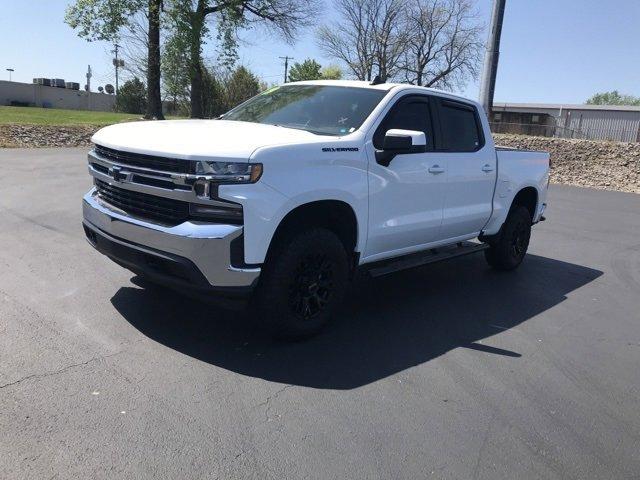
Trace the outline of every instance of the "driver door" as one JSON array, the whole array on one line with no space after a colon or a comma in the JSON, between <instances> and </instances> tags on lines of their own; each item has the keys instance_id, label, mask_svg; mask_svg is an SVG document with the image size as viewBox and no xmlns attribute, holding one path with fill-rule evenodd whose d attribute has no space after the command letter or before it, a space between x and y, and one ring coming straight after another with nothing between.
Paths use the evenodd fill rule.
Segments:
<instances>
[{"instance_id":1,"label":"driver door","mask_svg":"<svg viewBox=\"0 0 640 480\"><path fill-rule=\"evenodd\" d=\"M369 233L363 260L373 261L419 250L425 245L440 240L447 178L446 156L434 151L434 118L432 114L431 97L422 95L408 95L400 98L390 110L377 128L371 141L367 143L367 153L369 160ZM375 151L381 149L386 132L391 129L415 130L424 132L427 140L427 151L422 153L398 154L387 167L376 163Z\"/></svg>"}]
</instances>

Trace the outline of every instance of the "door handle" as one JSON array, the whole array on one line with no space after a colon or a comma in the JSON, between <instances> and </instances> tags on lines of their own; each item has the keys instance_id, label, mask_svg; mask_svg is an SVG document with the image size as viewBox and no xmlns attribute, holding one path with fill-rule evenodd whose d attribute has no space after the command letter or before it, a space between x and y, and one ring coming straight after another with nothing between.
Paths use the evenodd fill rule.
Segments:
<instances>
[{"instance_id":1,"label":"door handle","mask_svg":"<svg viewBox=\"0 0 640 480\"><path fill-rule=\"evenodd\" d=\"M431 167L428 170L430 173L435 174L443 173L445 171L443 167L440 167L439 165L435 165Z\"/></svg>"},{"instance_id":2,"label":"door handle","mask_svg":"<svg viewBox=\"0 0 640 480\"><path fill-rule=\"evenodd\" d=\"M485 164L482 168L482 171L487 172L492 172L494 169L494 167L489 164Z\"/></svg>"}]
</instances>

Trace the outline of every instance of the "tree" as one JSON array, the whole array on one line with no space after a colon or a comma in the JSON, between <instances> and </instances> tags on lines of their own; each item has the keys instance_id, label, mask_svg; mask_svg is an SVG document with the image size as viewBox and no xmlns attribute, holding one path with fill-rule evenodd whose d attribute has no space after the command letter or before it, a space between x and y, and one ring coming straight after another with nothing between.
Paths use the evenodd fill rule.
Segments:
<instances>
[{"instance_id":1,"label":"tree","mask_svg":"<svg viewBox=\"0 0 640 480\"><path fill-rule=\"evenodd\" d=\"M625 94L621 94L616 90L608 92L596 93L586 101L587 104L598 105L619 105L640 106L640 97Z\"/></svg>"},{"instance_id":2,"label":"tree","mask_svg":"<svg viewBox=\"0 0 640 480\"><path fill-rule=\"evenodd\" d=\"M251 73L248 69L243 66L240 66L232 73L226 84L226 92L227 102L229 109L234 107L254 96L260 92L260 83L256 76Z\"/></svg>"},{"instance_id":3,"label":"tree","mask_svg":"<svg viewBox=\"0 0 640 480\"><path fill-rule=\"evenodd\" d=\"M160 15L162 0L77 0L66 9L65 22L78 31L78 35L90 41L100 41L117 42L123 29L135 29L134 21L141 13L148 17L148 25L147 92L148 97L146 118L163 119L160 92L160 40L159 36L160 24Z\"/></svg>"},{"instance_id":4,"label":"tree","mask_svg":"<svg viewBox=\"0 0 640 480\"><path fill-rule=\"evenodd\" d=\"M405 12L404 24L407 34L403 62L401 69L407 82L414 84L434 87L451 88L455 85L464 83L467 78L477 76L482 48L481 34L483 29L477 22L478 14L474 10L469 0L412 0Z\"/></svg>"},{"instance_id":5,"label":"tree","mask_svg":"<svg viewBox=\"0 0 640 480\"><path fill-rule=\"evenodd\" d=\"M189 112L189 95L190 77L188 72L189 64L189 57L186 50L187 46L186 39L176 32L171 35L166 41L164 45L161 64L162 82L165 98L171 101L171 109L174 114L178 112L188 116Z\"/></svg>"},{"instance_id":6,"label":"tree","mask_svg":"<svg viewBox=\"0 0 640 480\"><path fill-rule=\"evenodd\" d=\"M339 80L343 78L343 74L341 68L336 65L329 65L321 69L321 78L327 80Z\"/></svg>"},{"instance_id":7,"label":"tree","mask_svg":"<svg viewBox=\"0 0 640 480\"><path fill-rule=\"evenodd\" d=\"M120 87L119 92L116 98L116 102L115 107L117 111L128 113L141 114L146 111L147 95L147 91L143 82L141 82L136 76L132 80L128 80Z\"/></svg>"},{"instance_id":8,"label":"tree","mask_svg":"<svg viewBox=\"0 0 640 480\"><path fill-rule=\"evenodd\" d=\"M226 82L228 75L218 74L211 70L205 68L203 72L203 116L206 118L214 118L224 113L230 109L228 101L227 88Z\"/></svg>"},{"instance_id":9,"label":"tree","mask_svg":"<svg viewBox=\"0 0 640 480\"><path fill-rule=\"evenodd\" d=\"M316 7L316 0L173 0L173 22L178 31L186 32L189 43L188 47L191 103L191 116L200 119L203 115L203 78L205 69L202 62L202 45L210 30L209 20L214 18L217 22L216 37L221 44L223 54L228 58L233 58L237 43L235 32L250 25L261 25L277 33L290 42L299 28L311 24Z\"/></svg>"},{"instance_id":10,"label":"tree","mask_svg":"<svg viewBox=\"0 0 640 480\"><path fill-rule=\"evenodd\" d=\"M372 80L376 74L385 79L393 78L397 74L405 44L406 34L403 30L401 19L406 7L406 0L333 0L340 20L319 29L317 37L319 47L329 56L342 60L356 78L362 80Z\"/></svg>"},{"instance_id":11,"label":"tree","mask_svg":"<svg viewBox=\"0 0 640 480\"><path fill-rule=\"evenodd\" d=\"M148 0L148 39L149 37L148 50L147 79L148 97L148 104L145 118L150 119L164 119L162 110L161 89L161 68L160 63L161 59L160 48L160 14L162 6L162 0Z\"/></svg>"},{"instance_id":12,"label":"tree","mask_svg":"<svg viewBox=\"0 0 640 480\"><path fill-rule=\"evenodd\" d=\"M317 38L319 47L328 55L340 59L357 79L371 81L376 74L384 80L401 79L410 83L448 88L463 83L470 77L476 77L482 48L481 36L482 28L477 22L478 14L473 10L470 0L333 0L341 20L319 29Z\"/></svg>"},{"instance_id":13,"label":"tree","mask_svg":"<svg viewBox=\"0 0 640 480\"><path fill-rule=\"evenodd\" d=\"M317 80L322 77L320 64L314 60L308 58L302 63L295 63L291 68L289 74L289 81L293 82L309 80Z\"/></svg>"}]
</instances>

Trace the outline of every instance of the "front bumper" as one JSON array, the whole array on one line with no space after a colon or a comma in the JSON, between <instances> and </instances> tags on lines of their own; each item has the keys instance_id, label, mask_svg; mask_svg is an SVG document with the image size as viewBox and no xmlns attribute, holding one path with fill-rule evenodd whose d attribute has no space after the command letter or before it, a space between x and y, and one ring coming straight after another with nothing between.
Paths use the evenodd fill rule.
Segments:
<instances>
[{"instance_id":1,"label":"front bumper","mask_svg":"<svg viewBox=\"0 0 640 480\"><path fill-rule=\"evenodd\" d=\"M135 272L154 277L161 282L179 284L179 286L201 289L241 290L250 289L256 283L260 273L260 268L239 268L232 266L231 255L233 240L242 241L243 226L234 225L212 224L202 222L188 221L173 227L167 227L148 222L129 216L124 212L114 210L97 198L95 187L83 197L83 223L88 240L97 249L123 266Z\"/></svg>"}]
</instances>

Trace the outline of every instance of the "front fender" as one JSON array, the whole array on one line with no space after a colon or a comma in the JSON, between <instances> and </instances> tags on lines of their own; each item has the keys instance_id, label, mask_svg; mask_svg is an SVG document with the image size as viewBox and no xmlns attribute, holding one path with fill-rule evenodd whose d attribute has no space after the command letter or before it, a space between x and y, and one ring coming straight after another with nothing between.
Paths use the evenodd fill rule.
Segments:
<instances>
[{"instance_id":1,"label":"front fender","mask_svg":"<svg viewBox=\"0 0 640 480\"><path fill-rule=\"evenodd\" d=\"M277 228L288 213L303 205L318 201L331 200L341 201L349 205L355 213L358 233L356 247L356 251L363 252L367 235L367 201L366 172L357 175L362 177L357 183L353 177L346 182L349 176L335 172L334 183L340 183L339 177L351 186L360 185L352 190L333 188L315 188L310 191L293 178L283 179L278 189L263 180L251 185L229 185L221 186L219 192L220 197L243 205L244 215L244 237L245 261L249 264L260 264L264 262L272 239ZM316 179L321 178L317 172ZM282 193L281 188L287 191Z\"/></svg>"}]
</instances>

